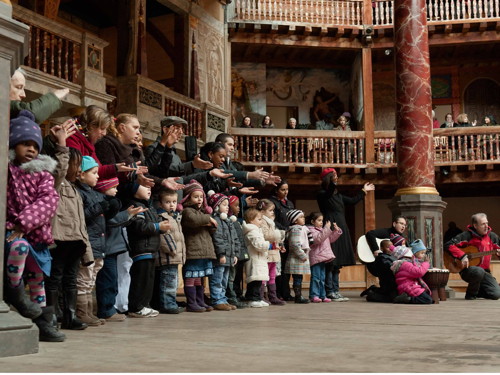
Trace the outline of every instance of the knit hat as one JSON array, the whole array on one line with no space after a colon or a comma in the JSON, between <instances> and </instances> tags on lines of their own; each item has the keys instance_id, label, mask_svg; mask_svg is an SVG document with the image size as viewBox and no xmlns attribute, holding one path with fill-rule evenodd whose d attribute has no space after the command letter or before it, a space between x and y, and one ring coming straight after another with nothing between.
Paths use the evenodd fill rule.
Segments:
<instances>
[{"instance_id":1,"label":"knit hat","mask_svg":"<svg viewBox=\"0 0 500 375\"><path fill-rule=\"evenodd\" d=\"M337 174L335 169L333 168L327 168L325 169L321 172L320 177L322 179L327 175L330 173L332 173L336 176Z\"/></svg>"},{"instance_id":2,"label":"knit hat","mask_svg":"<svg viewBox=\"0 0 500 375\"><path fill-rule=\"evenodd\" d=\"M390 239L390 240L394 246L398 246L402 245L405 240L406 239L402 236L398 234L391 234Z\"/></svg>"},{"instance_id":3,"label":"knit hat","mask_svg":"<svg viewBox=\"0 0 500 375\"><path fill-rule=\"evenodd\" d=\"M286 213L286 218L291 226L292 225L293 225L300 215L304 215L303 211L296 209L292 209Z\"/></svg>"},{"instance_id":4,"label":"knit hat","mask_svg":"<svg viewBox=\"0 0 500 375\"><path fill-rule=\"evenodd\" d=\"M119 185L119 181L118 178L114 177L114 178L99 180L96 185L94 189L98 191L103 193L108 190Z\"/></svg>"},{"instance_id":5,"label":"knit hat","mask_svg":"<svg viewBox=\"0 0 500 375\"><path fill-rule=\"evenodd\" d=\"M123 191L122 192L123 196L130 198L134 197L138 190L140 186L140 185L135 182L130 182L132 183L128 183L123 187Z\"/></svg>"},{"instance_id":6,"label":"knit hat","mask_svg":"<svg viewBox=\"0 0 500 375\"><path fill-rule=\"evenodd\" d=\"M82 157L81 168L82 172L85 172L95 167L96 167L100 166L98 164L92 157L88 156L84 156Z\"/></svg>"},{"instance_id":7,"label":"knit hat","mask_svg":"<svg viewBox=\"0 0 500 375\"><path fill-rule=\"evenodd\" d=\"M229 198L225 195L221 193L216 193L212 190L211 190L207 193L208 197L208 203L216 213L218 207L225 199L229 200Z\"/></svg>"},{"instance_id":8,"label":"knit hat","mask_svg":"<svg viewBox=\"0 0 500 375\"><path fill-rule=\"evenodd\" d=\"M33 141L37 144L39 153L41 151L43 143L41 132L39 125L35 121L35 117L30 111L26 110L21 110L18 116L10 121L9 148L13 149L21 142L29 141Z\"/></svg>"},{"instance_id":9,"label":"knit hat","mask_svg":"<svg viewBox=\"0 0 500 375\"><path fill-rule=\"evenodd\" d=\"M184 186L183 193L183 198L179 203L177 207L178 212L183 210L183 204L187 201L189 200L191 194L196 191L200 191L203 192L203 207L206 213L211 214L212 212L212 208L207 205L207 199L203 189L203 187L199 182L195 180L191 180L189 183Z\"/></svg>"},{"instance_id":10,"label":"knit hat","mask_svg":"<svg viewBox=\"0 0 500 375\"><path fill-rule=\"evenodd\" d=\"M351 114L349 112L345 112L340 115L350 119L351 118Z\"/></svg>"},{"instance_id":11,"label":"knit hat","mask_svg":"<svg viewBox=\"0 0 500 375\"><path fill-rule=\"evenodd\" d=\"M393 251L391 255L397 259L400 259L404 257L411 257L412 255L412 253L411 248L401 245L402 246L397 246Z\"/></svg>"},{"instance_id":12,"label":"knit hat","mask_svg":"<svg viewBox=\"0 0 500 375\"><path fill-rule=\"evenodd\" d=\"M421 239L417 239L410 244L411 249L413 254L415 254L420 251L424 250L428 250Z\"/></svg>"},{"instance_id":13,"label":"knit hat","mask_svg":"<svg viewBox=\"0 0 500 375\"><path fill-rule=\"evenodd\" d=\"M187 125L187 121L179 117L175 116L167 116L161 120L161 127L169 127L176 124Z\"/></svg>"},{"instance_id":14,"label":"knit hat","mask_svg":"<svg viewBox=\"0 0 500 375\"><path fill-rule=\"evenodd\" d=\"M229 195L228 197L229 201L229 205L231 205L237 201L239 200L237 196L233 195Z\"/></svg>"}]
</instances>

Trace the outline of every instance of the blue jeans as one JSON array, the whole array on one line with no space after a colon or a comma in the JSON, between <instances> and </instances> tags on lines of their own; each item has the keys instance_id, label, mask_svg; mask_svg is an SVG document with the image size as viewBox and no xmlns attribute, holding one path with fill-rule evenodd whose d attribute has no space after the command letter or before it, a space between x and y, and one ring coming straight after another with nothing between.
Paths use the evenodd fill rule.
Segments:
<instances>
[{"instance_id":1,"label":"blue jeans","mask_svg":"<svg viewBox=\"0 0 500 375\"><path fill-rule=\"evenodd\" d=\"M225 304L227 303L226 293L227 283L228 285L229 271L230 267L226 266L214 265L213 271L213 275L209 276L209 283L210 293L212 305Z\"/></svg>"},{"instance_id":2,"label":"blue jeans","mask_svg":"<svg viewBox=\"0 0 500 375\"><path fill-rule=\"evenodd\" d=\"M161 268L159 272L159 295L160 309L177 309L176 296L178 284L178 265L169 265Z\"/></svg>"},{"instance_id":3,"label":"blue jeans","mask_svg":"<svg viewBox=\"0 0 500 375\"><path fill-rule=\"evenodd\" d=\"M117 313L117 311L114 306L116 301L116 297L118 293L118 285L117 262L117 254L113 254L105 257L104 259L103 266L97 274L95 285L96 287L96 296L98 309L97 310L97 316L100 318L108 318Z\"/></svg>"},{"instance_id":4,"label":"blue jeans","mask_svg":"<svg viewBox=\"0 0 500 375\"><path fill-rule=\"evenodd\" d=\"M330 263L326 263L325 270L325 283L326 295L331 295L339 291L339 278L340 268L337 266L332 263L334 262L328 262Z\"/></svg>"},{"instance_id":5,"label":"blue jeans","mask_svg":"<svg viewBox=\"0 0 500 375\"><path fill-rule=\"evenodd\" d=\"M326 268L325 263L317 263L311 267L311 277L309 297L311 299L315 297L318 297L322 299L326 298L325 287L325 270Z\"/></svg>"}]
</instances>

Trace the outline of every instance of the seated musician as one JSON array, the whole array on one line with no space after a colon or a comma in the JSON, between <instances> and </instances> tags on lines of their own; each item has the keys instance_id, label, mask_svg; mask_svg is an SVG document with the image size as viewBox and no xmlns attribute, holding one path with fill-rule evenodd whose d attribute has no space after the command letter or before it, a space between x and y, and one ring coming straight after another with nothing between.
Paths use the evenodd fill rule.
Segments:
<instances>
[{"instance_id":1,"label":"seated musician","mask_svg":"<svg viewBox=\"0 0 500 375\"><path fill-rule=\"evenodd\" d=\"M469 300L473 300L477 298L483 298L497 300L500 298L500 287L495 277L491 275L489 267L490 267L491 254L495 254L500 257L500 241L498 235L492 232L488 224L487 214L481 213L477 213L471 216L472 224L467 227L467 230L457 235L445 244L445 250L449 252L455 258L460 259L463 268L460 272L461 279L468 283L465 299ZM470 265L470 259L475 259L470 254L475 252L483 252L486 254L479 258L480 263L476 266ZM465 250L468 246L474 246L477 250L475 251Z\"/></svg>"},{"instance_id":2,"label":"seated musician","mask_svg":"<svg viewBox=\"0 0 500 375\"><path fill-rule=\"evenodd\" d=\"M367 302L386 302L391 303L397 294L397 288L393 273L390 269L392 262L396 260L391 253L392 251L388 245L386 252L379 248L376 239L389 239L393 246L400 246L406 241L402 235L407 225L406 218L402 216L398 216L393 220L392 227L372 230L366 233L366 240L375 257L375 261L367 264L367 268L372 275L379 278L380 288L372 286L361 293L361 297L366 295Z\"/></svg>"}]
</instances>

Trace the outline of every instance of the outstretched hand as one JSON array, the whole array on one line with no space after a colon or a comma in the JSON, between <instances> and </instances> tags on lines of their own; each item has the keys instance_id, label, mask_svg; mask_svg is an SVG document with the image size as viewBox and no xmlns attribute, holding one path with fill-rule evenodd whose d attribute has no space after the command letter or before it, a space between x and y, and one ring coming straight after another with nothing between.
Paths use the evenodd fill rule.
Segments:
<instances>
[{"instance_id":1,"label":"outstretched hand","mask_svg":"<svg viewBox=\"0 0 500 375\"><path fill-rule=\"evenodd\" d=\"M192 162L194 168L202 169L205 170L210 169L214 166L213 165L210 161L206 161L200 158L200 156L199 154L195 156Z\"/></svg>"},{"instance_id":2,"label":"outstretched hand","mask_svg":"<svg viewBox=\"0 0 500 375\"><path fill-rule=\"evenodd\" d=\"M178 190L182 190L184 187L184 185L177 182L180 178L181 177L168 177L170 178L163 179L161 183L161 185L167 188L175 191Z\"/></svg>"},{"instance_id":3,"label":"outstretched hand","mask_svg":"<svg viewBox=\"0 0 500 375\"><path fill-rule=\"evenodd\" d=\"M127 209L128 214L132 217L135 216L140 213L146 212L149 209L139 206L137 207L131 206Z\"/></svg>"}]
</instances>

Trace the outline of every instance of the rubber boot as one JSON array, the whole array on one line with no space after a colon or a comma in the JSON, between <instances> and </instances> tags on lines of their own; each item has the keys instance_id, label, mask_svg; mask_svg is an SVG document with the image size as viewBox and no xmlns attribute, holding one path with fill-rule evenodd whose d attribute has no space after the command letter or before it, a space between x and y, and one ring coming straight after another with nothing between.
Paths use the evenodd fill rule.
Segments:
<instances>
[{"instance_id":1,"label":"rubber boot","mask_svg":"<svg viewBox=\"0 0 500 375\"><path fill-rule=\"evenodd\" d=\"M59 294L58 290L52 290L46 289L46 296L47 306L53 306L54 310L54 318L53 325L54 327L59 329L60 328L59 321L63 322L62 321L62 312L60 311L59 304ZM61 315L61 320L59 320L58 311Z\"/></svg>"},{"instance_id":2,"label":"rubber boot","mask_svg":"<svg viewBox=\"0 0 500 375\"><path fill-rule=\"evenodd\" d=\"M205 312L206 310L205 308L200 306L197 301L198 301L197 291L196 287L192 286L188 287L185 287L184 289L187 301L187 304L186 311L191 312L195 312L199 313L201 312Z\"/></svg>"},{"instance_id":3,"label":"rubber boot","mask_svg":"<svg viewBox=\"0 0 500 375\"><path fill-rule=\"evenodd\" d=\"M63 320L61 326L63 329L78 330L83 330L88 328L88 325L80 320L76 315L77 291L76 289L64 290L64 299Z\"/></svg>"},{"instance_id":4,"label":"rubber boot","mask_svg":"<svg viewBox=\"0 0 500 375\"><path fill-rule=\"evenodd\" d=\"M94 301L92 293L88 293L87 296L87 300L88 304L87 313L90 318L94 320L98 320L102 323L100 324L105 324L107 320L98 318L94 313Z\"/></svg>"},{"instance_id":5,"label":"rubber boot","mask_svg":"<svg viewBox=\"0 0 500 375\"><path fill-rule=\"evenodd\" d=\"M14 306L21 316L31 319L34 319L42 315L42 310L39 304L32 302L27 294L26 295L24 284L22 280L19 286L15 287L10 286L8 279L5 284L5 301L9 303Z\"/></svg>"},{"instance_id":6,"label":"rubber boot","mask_svg":"<svg viewBox=\"0 0 500 375\"><path fill-rule=\"evenodd\" d=\"M54 311L53 306L42 307L42 315L32 320L39 329L39 340L49 342L62 342L65 340L66 336L55 328L52 323L54 315Z\"/></svg>"},{"instance_id":7,"label":"rubber boot","mask_svg":"<svg viewBox=\"0 0 500 375\"><path fill-rule=\"evenodd\" d=\"M212 311L215 309L213 307L206 304L205 301L204 286L202 285L200 285L195 287L196 289L196 295L197 299L196 300L198 305L201 307L205 308L207 313L208 312Z\"/></svg>"},{"instance_id":8,"label":"rubber boot","mask_svg":"<svg viewBox=\"0 0 500 375\"><path fill-rule=\"evenodd\" d=\"M88 299L87 294L79 294L77 295L76 304L76 315L82 322L87 324L89 326L97 326L101 325L101 321L98 319L92 319L92 318L88 316L87 312L88 306Z\"/></svg>"},{"instance_id":9,"label":"rubber boot","mask_svg":"<svg viewBox=\"0 0 500 375\"><path fill-rule=\"evenodd\" d=\"M276 286L276 284L269 284L267 285L269 300L272 305L275 305L282 306L286 304L286 302L281 300L277 297Z\"/></svg>"},{"instance_id":10,"label":"rubber boot","mask_svg":"<svg viewBox=\"0 0 500 375\"><path fill-rule=\"evenodd\" d=\"M295 295L295 299L294 299L296 304L308 304L310 301L307 299L302 297L302 290L301 285L299 286L293 286L294 293Z\"/></svg>"},{"instance_id":11,"label":"rubber boot","mask_svg":"<svg viewBox=\"0 0 500 375\"><path fill-rule=\"evenodd\" d=\"M260 290L260 298L269 305L272 303L269 300L266 287L264 284L262 284Z\"/></svg>"}]
</instances>

